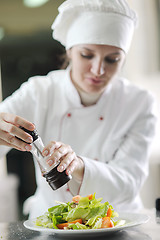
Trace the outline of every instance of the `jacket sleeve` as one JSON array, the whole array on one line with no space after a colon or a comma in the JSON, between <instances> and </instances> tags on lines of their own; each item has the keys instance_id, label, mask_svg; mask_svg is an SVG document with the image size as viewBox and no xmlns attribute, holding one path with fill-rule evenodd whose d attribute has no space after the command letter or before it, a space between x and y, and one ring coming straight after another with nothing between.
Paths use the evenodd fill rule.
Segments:
<instances>
[{"instance_id":1,"label":"jacket sleeve","mask_svg":"<svg viewBox=\"0 0 160 240\"><path fill-rule=\"evenodd\" d=\"M132 127L126 134L119 148L115 153L113 159L109 163L105 163L98 161L93 160L82 156L85 166L84 177L80 187L79 184L79 194L83 196L96 192L97 197L102 197L114 205L120 206L126 204L126 206L130 204L137 196L148 174L148 161L151 150L152 143L156 130L157 114L157 110L155 102L152 97L148 99L147 107L139 117L134 123Z\"/></svg>"},{"instance_id":2,"label":"jacket sleeve","mask_svg":"<svg viewBox=\"0 0 160 240\"><path fill-rule=\"evenodd\" d=\"M30 78L28 82L23 83L19 89L17 90L10 96L0 103L0 112L6 112L15 114L24 118L34 123L38 120L39 115L43 110L44 106L46 103L45 95L43 93L43 89L45 85L43 82L42 77L32 77L34 78ZM0 157L6 154L10 149L9 147L4 146L0 146ZM43 121L43 114L41 117L41 121Z\"/></svg>"}]
</instances>

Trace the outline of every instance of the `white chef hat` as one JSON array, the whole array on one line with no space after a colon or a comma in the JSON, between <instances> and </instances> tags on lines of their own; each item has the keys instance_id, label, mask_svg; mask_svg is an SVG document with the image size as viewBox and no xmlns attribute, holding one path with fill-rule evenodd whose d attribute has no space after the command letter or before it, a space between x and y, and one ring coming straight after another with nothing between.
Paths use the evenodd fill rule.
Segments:
<instances>
[{"instance_id":1,"label":"white chef hat","mask_svg":"<svg viewBox=\"0 0 160 240\"><path fill-rule=\"evenodd\" d=\"M137 16L135 12L131 9L125 0L67 0L58 7L59 13L52 25L53 33L53 38L57 40L68 49L75 45L82 44L93 44L110 45L118 47L122 49L126 52L128 52L131 42L134 29L137 23Z\"/></svg>"}]
</instances>

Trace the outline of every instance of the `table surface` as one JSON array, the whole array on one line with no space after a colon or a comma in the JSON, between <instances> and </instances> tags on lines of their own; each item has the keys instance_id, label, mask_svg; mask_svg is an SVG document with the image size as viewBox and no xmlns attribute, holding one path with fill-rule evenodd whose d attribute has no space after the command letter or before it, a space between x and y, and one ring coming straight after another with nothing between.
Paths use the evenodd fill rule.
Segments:
<instances>
[{"instance_id":1,"label":"table surface","mask_svg":"<svg viewBox=\"0 0 160 240\"><path fill-rule=\"evenodd\" d=\"M83 236L83 240L88 239L97 240L95 239L102 240L117 240L121 239L126 240L159 240L160 238L160 223L157 222L155 209L150 209L152 210L143 210L143 212L140 212L150 216L150 220L146 223L136 227L132 227L118 232L110 235L94 237L95 236L87 237ZM23 226L23 220L18 222L4 223L0 223L0 240L28 240L26 239L33 240L53 240L68 239L65 237L60 236L56 235L53 235L36 231L34 231L27 229ZM82 238L80 237L76 238L77 240ZM69 240L70 239L72 238L68 236ZM71 239L75 239L75 237Z\"/></svg>"}]
</instances>

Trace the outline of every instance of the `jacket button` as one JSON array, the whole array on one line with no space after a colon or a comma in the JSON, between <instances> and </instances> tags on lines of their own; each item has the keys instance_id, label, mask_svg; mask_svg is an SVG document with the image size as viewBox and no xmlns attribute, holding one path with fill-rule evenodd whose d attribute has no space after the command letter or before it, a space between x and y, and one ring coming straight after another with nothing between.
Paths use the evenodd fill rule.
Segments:
<instances>
[{"instance_id":1,"label":"jacket button","mask_svg":"<svg viewBox=\"0 0 160 240\"><path fill-rule=\"evenodd\" d=\"M69 113L68 112L67 117L71 117L71 113Z\"/></svg>"}]
</instances>

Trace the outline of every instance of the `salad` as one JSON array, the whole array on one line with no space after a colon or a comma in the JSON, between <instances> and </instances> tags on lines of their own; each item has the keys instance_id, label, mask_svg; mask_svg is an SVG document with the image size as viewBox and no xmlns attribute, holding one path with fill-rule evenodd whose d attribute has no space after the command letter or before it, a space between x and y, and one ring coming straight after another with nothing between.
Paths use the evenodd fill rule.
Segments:
<instances>
[{"instance_id":1,"label":"salad","mask_svg":"<svg viewBox=\"0 0 160 240\"><path fill-rule=\"evenodd\" d=\"M40 226L45 228L49 228L69 230L71 229L74 230L95 229L104 228L112 228L117 226L121 226L125 224L125 220L117 220L118 214L108 202L102 203L102 198L95 199L95 193L87 196L88 197L83 197L79 195L73 197L71 202L65 203L57 202L59 204L48 209L48 211L43 215L36 218L35 225Z\"/></svg>"}]
</instances>

